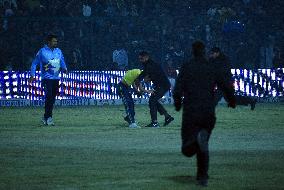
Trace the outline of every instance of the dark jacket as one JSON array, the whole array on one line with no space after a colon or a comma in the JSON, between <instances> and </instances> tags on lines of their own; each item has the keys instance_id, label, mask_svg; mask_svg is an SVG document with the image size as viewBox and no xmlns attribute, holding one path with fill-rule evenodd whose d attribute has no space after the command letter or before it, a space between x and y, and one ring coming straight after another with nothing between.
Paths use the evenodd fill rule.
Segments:
<instances>
[{"instance_id":1,"label":"dark jacket","mask_svg":"<svg viewBox=\"0 0 284 190\"><path fill-rule=\"evenodd\" d=\"M177 78L176 83L174 90L173 95L175 102L181 101L182 97L184 97L183 101L184 111L189 117L199 119L205 118L209 115L215 115L215 107L214 90L217 85L227 96L230 101L234 101L234 90L230 82L227 77L229 75L223 70L221 70L216 67L208 62L205 57L198 57L192 59L188 62L183 65Z\"/></svg>"},{"instance_id":2,"label":"dark jacket","mask_svg":"<svg viewBox=\"0 0 284 190\"><path fill-rule=\"evenodd\" d=\"M148 75L153 83L155 89L158 88L160 88L165 89L165 90L170 88L170 83L167 76L166 75L164 71L161 66L153 61L154 60L149 59L146 64L145 62L143 65L143 68L144 66L141 76L144 77Z\"/></svg>"}]
</instances>

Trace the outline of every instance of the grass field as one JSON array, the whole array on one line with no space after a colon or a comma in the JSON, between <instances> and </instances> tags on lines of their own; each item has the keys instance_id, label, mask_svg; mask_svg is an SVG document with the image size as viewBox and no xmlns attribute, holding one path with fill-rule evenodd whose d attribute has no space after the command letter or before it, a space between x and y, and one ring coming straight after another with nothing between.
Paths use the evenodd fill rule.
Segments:
<instances>
[{"instance_id":1,"label":"grass field","mask_svg":"<svg viewBox=\"0 0 284 190\"><path fill-rule=\"evenodd\" d=\"M181 113L176 113L172 106L167 106L170 113L175 117L175 121L169 126L156 129L149 128L135 129L129 129L122 118L124 111L123 106L105 106L103 107L56 107L54 111L54 118L57 127L42 127L39 122L44 108L0 108L0 189L66 189L70 190L81 189L114 189L131 190L135 189L166 190L200 189L195 184L196 158L186 158L180 152L180 133ZM284 104L258 104L255 111L250 111L249 107L239 107L233 110L220 105L217 109L217 123L210 142L211 159L209 173L210 177L208 189L218 190L231 189L257 190L284 189ZM148 124L150 116L147 106L136 106L137 122L142 126ZM162 124L163 118L159 117Z\"/></svg>"}]
</instances>

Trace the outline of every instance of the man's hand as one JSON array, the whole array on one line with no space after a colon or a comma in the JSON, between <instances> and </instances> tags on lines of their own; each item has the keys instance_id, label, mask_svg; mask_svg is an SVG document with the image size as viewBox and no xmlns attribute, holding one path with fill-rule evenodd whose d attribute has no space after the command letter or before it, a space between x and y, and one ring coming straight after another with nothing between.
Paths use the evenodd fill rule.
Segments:
<instances>
[{"instance_id":1,"label":"man's hand","mask_svg":"<svg viewBox=\"0 0 284 190\"><path fill-rule=\"evenodd\" d=\"M175 99L174 102L175 109L176 111L180 111L182 106L182 101L177 99Z\"/></svg>"},{"instance_id":2,"label":"man's hand","mask_svg":"<svg viewBox=\"0 0 284 190\"><path fill-rule=\"evenodd\" d=\"M31 76L28 81L29 83L33 83L35 80L36 79L32 76Z\"/></svg>"},{"instance_id":3,"label":"man's hand","mask_svg":"<svg viewBox=\"0 0 284 190\"><path fill-rule=\"evenodd\" d=\"M136 95L138 96L139 99L143 94L143 93L138 91L137 93L136 91Z\"/></svg>"},{"instance_id":4,"label":"man's hand","mask_svg":"<svg viewBox=\"0 0 284 190\"><path fill-rule=\"evenodd\" d=\"M151 89L153 90L146 90L146 93L153 95L155 94L155 90Z\"/></svg>"},{"instance_id":5,"label":"man's hand","mask_svg":"<svg viewBox=\"0 0 284 190\"><path fill-rule=\"evenodd\" d=\"M232 100L228 102L228 107L230 107L234 109L236 106L236 101L234 100Z\"/></svg>"},{"instance_id":6,"label":"man's hand","mask_svg":"<svg viewBox=\"0 0 284 190\"><path fill-rule=\"evenodd\" d=\"M68 70L66 69L65 68L62 72L67 75L69 74Z\"/></svg>"},{"instance_id":7,"label":"man's hand","mask_svg":"<svg viewBox=\"0 0 284 190\"><path fill-rule=\"evenodd\" d=\"M144 78L144 81L148 83L149 82L151 82L150 76L148 75L147 74Z\"/></svg>"},{"instance_id":8,"label":"man's hand","mask_svg":"<svg viewBox=\"0 0 284 190\"><path fill-rule=\"evenodd\" d=\"M143 92L149 94L155 93L154 92L154 90L149 90L143 89L142 93Z\"/></svg>"}]
</instances>

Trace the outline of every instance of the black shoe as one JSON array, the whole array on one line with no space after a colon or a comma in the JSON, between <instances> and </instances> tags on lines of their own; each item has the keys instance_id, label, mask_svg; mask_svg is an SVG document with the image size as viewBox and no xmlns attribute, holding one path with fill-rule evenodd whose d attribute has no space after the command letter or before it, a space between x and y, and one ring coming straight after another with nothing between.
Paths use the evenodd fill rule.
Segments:
<instances>
[{"instance_id":1,"label":"black shoe","mask_svg":"<svg viewBox=\"0 0 284 190\"><path fill-rule=\"evenodd\" d=\"M203 187L207 187L208 185L208 180L209 176L207 175L205 175L201 176L197 174L196 181L197 179L197 185L199 185Z\"/></svg>"},{"instance_id":2,"label":"black shoe","mask_svg":"<svg viewBox=\"0 0 284 190\"><path fill-rule=\"evenodd\" d=\"M197 184L203 187L207 187L208 185L208 180L206 179L199 179L198 181L197 179Z\"/></svg>"},{"instance_id":3,"label":"black shoe","mask_svg":"<svg viewBox=\"0 0 284 190\"><path fill-rule=\"evenodd\" d=\"M174 120L175 119L171 116L170 116L166 118L165 117L165 122L163 126L166 126Z\"/></svg>"},{"instance_id":4,"label":"black shoe","mask_svg":"<svg viewBox=\"0 0 284 190\"><path fill-rule=\"evenodd\" d=\"M251 104L251 110L253 111L255 109L256 103L257 101L254 99Z\"/></svg>"},{"instance_id":5,"label":"black shoe","mask_svg":"<svg viewBox=\"0 0 284 190\"><path fill-rule=\"evenodd\" d=\"M129 124L131 124L131 122L128 116L127 116L123 118L125 119L124 120Z\"/></svg>"},{"instance_id":6,"label":"black shoe","mask_svg":"<svg viewBox=\"0 0 284 190\"><path fill-rule=\"evenodd\" d=\"M145 126L145 127L149 127L158 128L160 127L158 123L157 122L154 122L150 123L150 124Z\"/></svg>"}]
</instances>

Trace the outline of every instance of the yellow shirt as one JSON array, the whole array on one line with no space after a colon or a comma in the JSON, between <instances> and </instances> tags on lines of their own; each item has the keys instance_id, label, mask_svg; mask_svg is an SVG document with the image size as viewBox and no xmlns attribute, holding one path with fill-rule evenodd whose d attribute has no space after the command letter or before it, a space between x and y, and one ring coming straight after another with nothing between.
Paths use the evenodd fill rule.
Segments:
<instances>
[{"instance_id":1,"label":"yellow shirt","mask_svg":"<svg viewBox=\"0 0 284 190\"><path fill-rule=\"evenodd\" d=\"M142 71L139 69L131 69L133 70L128 70L125 75L123 79L125 83L129 86L132 85L137 78L141 73Z\"/></svg>"}]
</instances>

